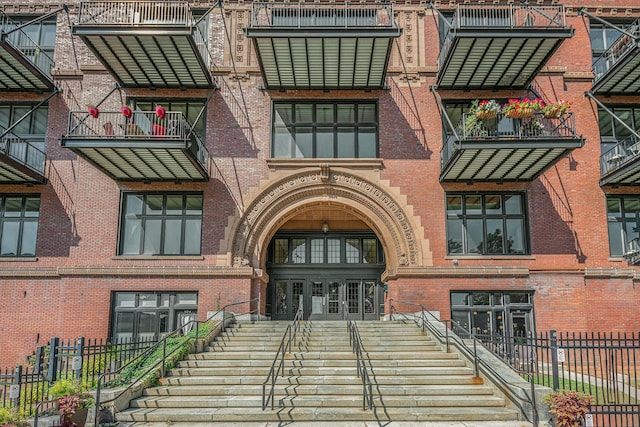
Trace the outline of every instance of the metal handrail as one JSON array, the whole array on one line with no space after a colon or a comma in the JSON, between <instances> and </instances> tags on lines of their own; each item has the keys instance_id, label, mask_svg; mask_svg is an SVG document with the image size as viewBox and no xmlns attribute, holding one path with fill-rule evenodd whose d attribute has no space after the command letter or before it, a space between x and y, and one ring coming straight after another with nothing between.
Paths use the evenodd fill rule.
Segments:
<instances>
[{"instance_id":1,"label":"metal handrail","mask_svg":"<svg viewBox=\"0 0 640 427\"><path fill-rule=\"evenodd\" d=\"M372 391L373 387L371 379L364 360L363 353L365 352L356 322L351 320L348 305L343 300L343 317L347 322L347 328L349 332L350 343L353 352L356 356L357 364L357 375L362 379L363 392L362 409L364 410L373 408L373 396Z\"/></svg>"},{"instance_id":2,"label":"metal handrail","mask_svg":"<svg viewBox=\"0 0 640 427\"><path fill-rule=\"evenodd\" d=\"M479 378L479 370L481 364L483 369L490 373L496 381L496 385L505 395L509 396L510 401L518 408L527 421L531 422L537 427L539 418L537 410L534 379L533 375L530 375L530 396L527 395L524 389L520 389L526 397L526 399L513 390L514 387L497 371L493 367L478 356L477 348L478 344L482 347L482 343L477 339L473 333L468 333L468 336L464 338L458 336L453 330L454 325L458 327L456 331L466 331L458 322L451 320L442 320L438 318L421 304L399 300L389 299L390 309L390 317L392 321L395 315L403 316L405 319L410 320L409 316L405 313L397 312L393 303L394 302L404 305L416 306L420 308L420 313L417 318L413 313L413 320L425 333L427 328L430 333L446 343L447 352L450 352L450 345L455 345L460 352L473 361L474 364L475 376ZM441 330L433 326L433 323L443 324L445 332L443 336ZM533 413L532 416L525 410L524 405L530 405ZM473 342L472 347L469 346L465 339ZM448 325L451 325L451 334L449 331ZM511 365L509 368L514 369Z\"/></svg>"},{"instance_id":3,"label":"metal handrail","mask_svg":"<svg viewBox=\"0 0 640 427\"><path fill-rule=\"evenodd\" d=\"M121 366L119 369L101 374L98 378L97 382L95 408L95 426L99 426L100 416L100 406L115 401L147 375L160 367L162 376L164 376L166 367L166 359L180 349L183 346L178 346L168 354L166 351L166 346L168 338L182 335L185 327L189 325L195 325L195 336L187 337L182 344L186 344L191 341L203 340L204 341L210 340L216 333L220 334L225 331L227 324L226 317L228 308L239 305L249 304L249 311L241 314L252 314L259 309L259 297L254 299L227 304L210 316L204 321L193 320L180 327L166 335L154 345L145 351ZM154 352L161 345L163 349L163 354L162 358L158 360L144 372L130 382L128 386L121 390L113 397L101 402L101 385L105 378L115 376L128 367ZM205 323L217 317L222 312L222 321L217 324L207 335L200 337L199 329L200 323ZM254 311L250 308L252 303L258 303ZM234 318L238 315L230 313ZM36 423L33 427L37 427Z\"/></svg>"},{"instance_id":4,"label":"metal handrail","mask_svg":"<svg viewBox=\"0 0 640 427\"><path fill-rule=\"evenodd\" d=\"M266 379L262 385L262 410L265 410L271 400L271 410L275 409L275 386L277 378L281 373L284 377L284 362L286 355L291 352L293 344L296 340L300 325L303 319L303 299L301 295L300 298L298 308L295 316L293 320L287 327L279 346ZM267 395L266 388L270 382L270 390ZM276 371L276 363L278 367Z\"/></svg>"}]
</instances>

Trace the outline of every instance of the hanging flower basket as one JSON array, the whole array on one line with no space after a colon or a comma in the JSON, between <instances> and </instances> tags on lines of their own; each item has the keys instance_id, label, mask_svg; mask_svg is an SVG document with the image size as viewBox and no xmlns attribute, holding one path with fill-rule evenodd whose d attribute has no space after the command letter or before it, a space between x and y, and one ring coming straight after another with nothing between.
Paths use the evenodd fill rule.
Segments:
<instances>
[{"instance_id":1,"label":"hanging flower basket","mask_svg":"<svg viewBox=\"0 0 640 427\"><path fill-rule=\"evenodd\" d=\"M548 110L550 111L546 111L543 113L545 118L552 119L557 119L560 117L561 113L560 111Z\"/></svg>"},{"instance_id":2,"label":"hanging flower basket","mask_svg":"<svg viewBox=\"0 0 640 427\"><path fill-rule=\"evenodd\" d=\"M519 109L510 110L505 113L506 117L514 119L520 119L531 118L533 115L535 111L533 108L517 108Z\"/></svg>"},{"instance_id":3,"label":"hanging flower basket","mask_svg":"<svg viewBox=\"0 0 640 427\"><path fill-rule=\"evenodd\" d=\"M482 120L486 120L493 119L497 116L497 113L493 111L479 110L481 111L477 111L476 115L478 119Z\"/></svg>"}]
</instances>

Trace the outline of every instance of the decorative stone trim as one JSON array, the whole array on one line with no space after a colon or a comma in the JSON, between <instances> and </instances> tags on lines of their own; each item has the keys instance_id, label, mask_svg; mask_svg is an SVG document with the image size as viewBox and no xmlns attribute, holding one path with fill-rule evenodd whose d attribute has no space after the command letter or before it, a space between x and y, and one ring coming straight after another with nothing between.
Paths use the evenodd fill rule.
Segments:
<instances>
[{"instance_id":1,"label":"decorative stone trim","mask_svg":"<svg viewBox=\"0 0 640 427\"><path fill-rule=\"evenodd\" d=\"M631 268L586 268L584 272L585 278L589 278L593 279L600 278L604 278L608 279L613 278L631 278L635 281L640 280L640 272Z\"/></svg>"},{"instance_id":2,"label":"decorative stone trim","mask_svg":"<svg viewBox=\"0 0 640 427\"><path fill-rule=\"evenodd\" d=\"M264 273L256 271L250 267L241 267L237 268L225 266L197 267L146 267L142 266L130 267L108 267L87 266L83 267L66 267L14 268L0 268L0 277L31 277L35 278L42 277L81 276L164 276L187 277L221 277L230 276L240 278L262 278Z\"/></svg>"},{"instance_id":3,"label":"decorative stone trim","mask_svg":"<svg viewBox=\"0 0 640 427\"><path fill-rule=\"evenodd\" d=\"M528 267L457 267L436 266L432 267L399 267L396 269L389 269L384 272L383 276L383 280L390 280L407 277L471 277L475 278L488 277L530 277L530 272Z\"/></svg>"},{"instance_id":4,"label":"decorative stone trim","mask_svg":"<svg viewBox=\"0 0 640 427\"><path fill-rule=\"evenodd\" d=\"M272 179L258 189L243 215L230 218L230 225L226 233L227 239L221 242L221 253L227 248L232 255L232 266L252 265L257 268L265 262L266 246L273 233L294 214L317 205L332 206L339 210L346 209L366 223L377 233L386 249L387 261L389 266L418 266L430 264L430 252L423 254L429 243L424 240L422 228L418 226L420 218L414 218L412 209L398 191L394 192L378 179L378 173L370 171L360 173L334 166L332 161L325 166L316 162L316 167L312 167L289 174L285 172L272 172Z\"/></svg>"}]
</instances>

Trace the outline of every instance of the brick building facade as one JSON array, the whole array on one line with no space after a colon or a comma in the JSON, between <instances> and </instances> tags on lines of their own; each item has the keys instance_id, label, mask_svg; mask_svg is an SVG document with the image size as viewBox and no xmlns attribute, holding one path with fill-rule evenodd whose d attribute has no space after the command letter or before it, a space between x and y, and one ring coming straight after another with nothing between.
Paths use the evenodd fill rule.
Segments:
<instances>
[{"instance_id":1,"label":"brick building facade","mask_svg":"<svg viewBox=\"0 0 640 427\"><path fill-rule=\"evenodd\" d=\"M640 17L640 3L537 3L531 6L499 1L478 6L452 2L345 5L343 10L319 2L291 6L234 1L219 5L205 2L80 2L68 3L14 1L2 6L6 36L1 70L0 111L6 150L1 154L0 317L0 367L19 363L51 337L129 338L162 334L194 316L202 320L223 305L252 299L265 317L288 319L302 295L307 319L339 318L346 306L358 318L379 319L392 309L415 312L418 303L471 331L493 334L545 331L636 331L640 325L636 261L640 200L634 147L640 122L640 88L634 82L640 60L635 20ZM502 115L479 124L480 134L457 124L468 117L473 100L539 98L550 104L564 99L572 106L561 118L510 118ZM12 39L23 33L21 22L37 48L27 49ZM54 58L49 73L33 65L50 53ZM46 153L46 162L24 153Z\"/></svg>"}]
</instances>

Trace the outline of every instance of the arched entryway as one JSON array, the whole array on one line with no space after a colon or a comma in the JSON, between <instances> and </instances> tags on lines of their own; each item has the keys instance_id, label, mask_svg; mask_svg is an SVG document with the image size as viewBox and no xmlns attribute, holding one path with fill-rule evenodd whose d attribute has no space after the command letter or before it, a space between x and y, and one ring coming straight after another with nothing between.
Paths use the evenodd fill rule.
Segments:
<instances>
[{"instance_id":1,"label":"arched entryway","mask_svg":"<svg viewBox=\"0 0 640 427\"><path fill-rule=\"evenodd\" d=\"M403 267L418 267L432 264L430 251L418 218L412 215L412 207L406 204L406 197L380 179L378 170L357 171L323 164L290 173L270 172L271 178L253 192L253 197L243 215L234 216L220 248L226 248L234 266L249 265L259 272L265 286L259 289L265 299L265 313L275 318L289 318L299 295L304 296L306 318L333 318L343 313L334 306L346 304L350 311L359 310L361 318L377 318L384 313L384 279ZM378 251L374 262L364 256L364 244ZM299 255L303 246L305 251L304 260L294 261L291 257ZM276 245L286 245L286 253L276 254ZM346 258L358 252L357 261ZM278 304L282 304L282 312L278 311Z\"/></svg>"},{"instance_id":2,"label":"arched entryway","mask_svg":"<svg viewBox=\"0 0 640 427\"><path fill-rule=\"evenodd\" d=\"M266 315L274 319L293 319L299 304L303 304L304 318L312 320L340 320L348 313L352 319L374 320L385 314L384 284L381 277L386 268L383 245L373 231L362 221L350 213L335 207L317 207L300 213L285 223L276 233L268 246L266 267L269 279L267 287Z\"/></svg>"}]
</instances>

